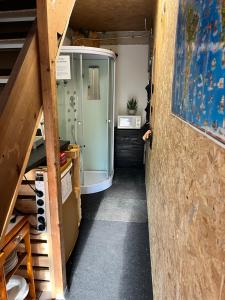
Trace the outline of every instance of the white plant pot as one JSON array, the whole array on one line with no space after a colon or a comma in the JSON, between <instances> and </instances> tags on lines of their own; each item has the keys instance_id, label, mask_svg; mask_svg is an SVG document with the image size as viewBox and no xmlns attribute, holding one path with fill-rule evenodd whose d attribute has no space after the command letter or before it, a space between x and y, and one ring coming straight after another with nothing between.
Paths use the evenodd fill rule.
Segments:
<instances>
[{"instance_id":1,"label":"white plant pot","mask_svg":"<svg viewBox=\"0 0 225 300\"><path fill-rule=\"evenodd\" d=\"M128 115L135 115L136 114L136 110L129 110L128 108L127 113L128 111Z\"/></svg>"}]
</instances>

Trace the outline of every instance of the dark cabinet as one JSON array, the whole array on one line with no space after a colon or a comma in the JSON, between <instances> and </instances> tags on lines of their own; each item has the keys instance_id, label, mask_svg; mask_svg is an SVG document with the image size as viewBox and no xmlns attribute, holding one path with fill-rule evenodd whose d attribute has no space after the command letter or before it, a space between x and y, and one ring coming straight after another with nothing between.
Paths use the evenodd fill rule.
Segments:
<instances>
[{"instance_id":1,"label":"dark cabinet","mask_svg":"<svg viewBox=\"0 0 225 300\"><path fill-rule=\"evenodd\" d=\"M144 144L142 137L144 133L145 132L141 129L119 129L115 128L115 167L119 168L122 167L127 167L142 168L143 166Z\"/></svg>"}]
</instances>

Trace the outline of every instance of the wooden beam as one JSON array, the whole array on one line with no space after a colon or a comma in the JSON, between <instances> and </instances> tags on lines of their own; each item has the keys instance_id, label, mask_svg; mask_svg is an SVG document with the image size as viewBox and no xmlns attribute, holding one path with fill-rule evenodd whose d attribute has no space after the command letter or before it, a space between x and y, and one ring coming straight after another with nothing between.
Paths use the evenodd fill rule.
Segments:
<instances>
[{"instance_id":1,"label":"wooden beam","mask_svg":"<svg viewBox=\"0 0 225 300\"><path fill-rule=\"evenodd\" d=\"M54 275L51 281L52 298L61 298L64 296L64 292L66 285L65 258L63 237L62 232L62 211L61 188L60 175L59 152L58 120L57 113L56 88L56 61L58 50L58 44L57 33L63 34L66 30L69 21L69 17L75 1L73 0L63 1L37 0L37 18L39 41L42 87L42 93L44 113L45 131L47 155L48 177L49 203L51 234L51 253L54 254L54 260L52 257L52 266Z\"/></svg>"}]
</instances>

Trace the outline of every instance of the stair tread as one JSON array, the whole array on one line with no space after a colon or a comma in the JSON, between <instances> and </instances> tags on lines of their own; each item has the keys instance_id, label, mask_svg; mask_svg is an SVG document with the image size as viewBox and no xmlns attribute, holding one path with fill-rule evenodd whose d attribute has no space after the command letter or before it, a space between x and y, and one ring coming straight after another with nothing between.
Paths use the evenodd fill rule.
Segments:
<instances>
[{"instance_id":1,"label":"stair tread","mask_svg":"<svg viewBox=\"0 0 225 300\"><path fill-rule=\"evenodd\" d=\"M0 37L0 43L19 43L17 42L25 43L23 42L27 39L23 38L11 38L1 39Z\"/></svg>"},{"instance_id":2,"label":"stair tread","mask_svg":"<svg viewBox=\"0 0 225 300\"><path fill-rule=\"evenodd\" d=\"M10 76L0 76L0 82L6 80L4 81L8 81L9 77Z\"/></svg>"},{"instance_id":3,"label":"stair tread","mask_svg":"<svg viewBox=\"0 0 225 300\"><path fill-rule=\"evenodd\" d=\"M27 21L34 21L36 17L36 9L29 9L25 10L18 10L4 11L0 11L0 22L10 22Z\"/></svg>"},{"instance_id":4,"label":"stair tread","mask_svg":"<svg viewBox=\"0 0 225 300\"><path fill-rule=\"evenodd\" d=\"M0 76L0 84L6 84L8 82L9 76Z\"/></svg>"},{"instance_id":5,"label":"stair tread","mask_svg":"<svg viewBox=\"0 0 225 300\"><path fill-rule=\"evenodd\" d=\"M7 39L1 39L0 37L0 49L9 49L22 48L25 42L25 38L14 38L10 39L6 38Z\"/></svg>"}]
</instances>

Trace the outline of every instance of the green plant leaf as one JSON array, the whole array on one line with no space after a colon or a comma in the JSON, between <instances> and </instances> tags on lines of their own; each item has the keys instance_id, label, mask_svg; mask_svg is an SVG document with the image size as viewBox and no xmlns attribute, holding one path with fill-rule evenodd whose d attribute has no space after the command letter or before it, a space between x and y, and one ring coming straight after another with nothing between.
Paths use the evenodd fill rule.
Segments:
<instances>
[{"instance_id":1,"label":"green plant leaf","mask_svg":"<svg viewBox=\"0 0 225 300\"><path fill-rule=\"evenodd\" d=\"M132 110L137 110L137 100L134 98L132 98L128 100L127 105L127 109Z\"/></svg>"}]
</instances>

